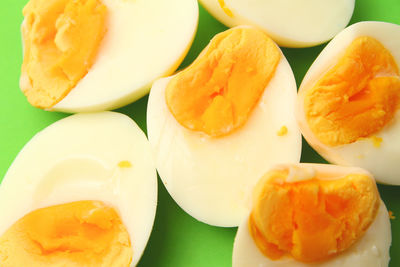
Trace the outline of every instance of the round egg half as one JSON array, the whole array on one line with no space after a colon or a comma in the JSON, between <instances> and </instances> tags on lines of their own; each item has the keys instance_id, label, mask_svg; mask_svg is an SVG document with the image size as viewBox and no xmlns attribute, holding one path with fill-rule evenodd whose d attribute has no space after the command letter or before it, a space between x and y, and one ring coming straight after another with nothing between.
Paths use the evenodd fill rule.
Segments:
<instances>
[{"instance_id":1,"label":"round egg half","mask_svg":"<svg viewBox=\"0 0 400 267\"><path fill-rule=\"evenodd\" d=\"M198 5L196 0L82 0L59 0L55 1L31 0L25 7L23 11L25 17L22 27L24 46L24 60L21 73L20 86L30 103L35 106L43 109L68 112L82 112L108 110L123 106L141 97L147 93L153 81L163 76L169 75L175 71L188 51L195 35L198 21Z\"/></svg>"},{"instance_id":2,"label":"round egg half","mask_svg":"<svg viewBox=\"0 0 400 267\"><path fill-rule=\"evenodd\" d=\"M204 7L219 20L226 25L230 27L241 25L253 25L261 28L273 39L281 46L294 47L305 47L317 45L329 40L346 27L353 13L355 2L354 0L337 0L321 1L317 0L297 1L285 0L281 1L267 0L250 0L246 1L236 0L200 0Z\"/></svg>"},{"instance_id":3,"label":"round egg half","mask_svg":"<svg viewBox=\"0 0 400 267\"><path fill-rule=\"evenodd\" d=\"M400 59L400 25L381 22L360 22L345 29L332 40L320 54L308 71L299 89L296 115L301 130L305 138L314 149L329 161L336 164L361 167L371 172L378 182L399 185L400 167L398 163L400 158L400 73L399 69Z\"/></svg>"},{"instance_id":4,"label":"round egg half","mask_svg":"<svg viewBox=\"0 0 400 267\"><path fill-rule=\"evenodd\" d=\"M112 112L73 115L58 121L37 134L21 151L9 169L0 187L0 266L135 266L142 255L151 232L156 211L157 191L156 171L148 142L144 134L136 124L127 116Z\"/></svg>"},{"instance_id":5,"label":"round egg half","mask_svg":"<svg viewBox=\"0 0 400 267\"><path fill-rule=\"evenodd\" d=\"M296 95L296 83L291 69L286 59L276 44L262 32L252 27L237 27L216 35L191 66L174 76L156 81L153 86L149 97L147 115L148 136L155 153L157 169L164 184L173 198L185 211L198 220L212 225L229 227L238 225L247 211L249 191L270 165L283 162L299 162L301 150L301 137L293 114Z\"/></svg>"},{"instance_id":6,"label":"round egg half","mask_svg":"<svg viewBox=\"0 0 400 267\"><path fill-rule=\"evenodd\" d=\"M239 227L234 243L233 256L233 267L300 267L313 266L318 267L389 266L389 250L391 242L391 229L388 211L379 196L374 179L368 172L360 168L317 164L278 165L263 176L255 188L251 213L244 219Z\"/></svg>"}]
</instances>

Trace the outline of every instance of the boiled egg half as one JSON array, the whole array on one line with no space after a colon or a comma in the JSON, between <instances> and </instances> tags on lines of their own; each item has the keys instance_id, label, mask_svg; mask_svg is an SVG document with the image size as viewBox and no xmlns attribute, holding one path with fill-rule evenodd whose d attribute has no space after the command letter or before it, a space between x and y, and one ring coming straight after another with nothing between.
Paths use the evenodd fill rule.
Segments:
<instances>
[{"instance_id":1,"label":"boiled egg half","mask_svg":"<svg viewBox=\"0 0 400 267\"><path fill-rule=\"evenodd\" d=\"M390 184L400 185L400 141L399 137L400 129L400 26L383 22L360 22L347 28L332 40L317 58L307 73L299 89L296 115L301 130L305 138L312 147L330 162L341 165L358 166L370 171L379 182Z\"/></svg>"},{"instance_id":2,"label":"boiled egg half","mask_svg":"<svg viewBox=\"0 0 400 267\"><path fill-rule=\"evenodd\" d=\"M27 266L96 266L135 266L141 257L151 232L156 211L157 191L156 171L148 142L143 132L129 117L118 113L106 112L74 115L58 121L37 134L21 151L9 169L0 187L0 265L4 267Z\"/></svg>"},{"instance_id":3,"label":"boiled egg half","mask_svg":"<svg viewBox=\"0 0 400 267\"><path fill-rule=\"evenodd\" d=\"M252 210L239 227L234 243L233 256L233 267L304 267L308 266L323 267L333 267L337 266L348 267L361 266L365 267L388 266L389 260L389 250L391 242L391 229L388 211L380 198L374 178L367 172L361 168L316 164L288 164L274 167L263 176L254 189Z\"/></svg>"},{"instance_id":4,"label":"boiled egg half","mask_svg":"<svg viewBox=\"0 0 400 267\"><path fill-rule=\"evenodd\" d=\"M204 7L219 20L226 25L230 27L241 25L254 25L265 31L273 39L281 46L294 47L304 47L313 46L327 41L332 38L339 32L346 27L353 13L355 2L354 0L300 0L295 1L289 0L250 0L246 1L240 0L200 0Z\"/></svg>"},{"instance_id":5,"label":"boiled egg half","mask_svg":"<svg viewBox=\"0 0 400 267\"><path fill-rule=\"evenodd\" d=\"M22 34L24 46L24 56L21 73L20 87L32 105L43 109L70 112L83 112L113 109L127 104L146 94L154 80L174 72L188 51L194 37L198 20L198 5L196 0L59 0L52 1L42 0L30 0L23 10L24 18L22 26Z\"/></svg>"},{"instance_id":6,"label":"boiled egg half","mask_svg":"<svg viewBox=\"0 0 400 267\"><path fill-rule=\"evenodd\" d=\"M291 68L278 46L263 32L255 28L246 26L234 28L216 35L195 61L186 69L171 77L158 80L153 86L149 97L147 115L147 126L149 140L154 150L158 172L167 189L176 202L188 213L200 221L217 226L237 226L247 211L248 193L258 179L271 164L282 162L299 162L301 150L301 137L294 118L294 107L296 96L296 84Z\"/></svg>"}]
</instances>

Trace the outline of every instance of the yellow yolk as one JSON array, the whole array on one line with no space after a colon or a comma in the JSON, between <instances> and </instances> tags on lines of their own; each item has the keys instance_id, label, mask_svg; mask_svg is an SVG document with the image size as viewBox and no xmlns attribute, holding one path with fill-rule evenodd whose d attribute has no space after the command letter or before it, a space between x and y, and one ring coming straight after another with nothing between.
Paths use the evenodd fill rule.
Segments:
<instances>
[{"instance_id":1,"label":"yellow yolk","mask_svg":"<svg viewBox=\"0 0 400 267\"><path fill-rule=\"evenodd\" d=\"M29 102L33 105L40 108L50 108L65 97L87 73L94 61L101 41L105 32L106 7L98 0L57 0L53 1L43 0L31 0L25 7L23 11L25 18L22 30L24 45L24 60L22 65L20 85Z\"/></svg>"},{"instance_id":2,"label":"yellow yolk","mask_svg":"<svg viewBox=\"0 0 400 267\"><path fill-rule=\"evenodd\" d=\"M218 0L219 4L225 13L227 15L232 18L233 17L234 17L233 13L226 5L224 0Z\"/></svg>"},{"instance_id":3,"label":"yellow yolk","mask_svg":"<svg viewBox=\"0 0 400 267\"><path fill-rule=\"evenodd\" d=\"M278 132L277 133L278 136L283 136L287 134L288 132L288 130L286 126L282 126Z\"/></svg>"},{"instance_id":4,"label":"yellow yolk","mask_svg":"<svg viewBox=\"0 0 400 267\"><path fill-rule=\"evenodd\" d=\"M249 224L250 231L258 247L265 255L274 260L279 259L287 253L300 262L315 262L327 259L347 249L363 235L373 221L378 211L380 200L376 185L372 179L365 175L351 174L336 180L321 180L317 177L312 179L290 183L285 181L288 171L273 171L266 175L257 186L254 202L254 206L250 217Z\"/></svg>"},{"instance_id":5,"label":"yellow yolk","mask_svg":"<svg viewBox=\"0 0 400 267\"><path fill-rule=\"evenodd\" d=\"M121 168L128 168L132 167L132 163L129 161L122 161L118 163L118 166Z\"/></svg>"},{"instance_id":6,"label":"yellow yolk","mask_svg":"<svg viewBox=\"0 0 400 267\"><path fill-rule=\"evenodd\" d=\"M381 137L372 136L371 138L373 143L374 147L378 148L380 147L383 140Z\"/></svg>"},{"instance_id":7,"label":"yellow yolk","mask_svg":"<svg viewBox=\"0 0 400 267\"><path fill-rule=\"evenodd\" d=\"M217 137L226 135L244 124L257 103L274 74L280 60L281 54L278 48L272 40L262 32L253 28L235 28L219 34L212 40L208 48L185 70L180 73L171 80L166 89L166 102L170 111L178 122L183 126L191 130L204 132L210 136Z\"/></svg>"},{"instance_id":8,"label":"yellow yolk","mask_svg":"<svg viewBox=\"0 0 400 267\"><path fill-rule=\"evenodd\" d=\"M95 201L79 201L71 203L48 207L31 212L18 221L0 237L0 262L2 267L28 266L32 267L39 266L84 266L88 267L107 266L113 266L128 267L131 261L133 253L128 233L119 216L113 208L106 206L101 202Z\"/></svg>"},{"instance_id":9,"label":"yellow yolk","mask_svg":"<svg viewBox=\"0 0 400 267\"><path fill-rule=\"evenodd\" d=\"M392 119L400 104L400 80L398 67L391 53L378 41L370 37L357 37L346 50L344 55L333 68L328 71L307 93L304 102L304 107L307 121L312 131L320 141L326 145L333 146L351 143L379 132Z\"/></svg>"}]
</instances>

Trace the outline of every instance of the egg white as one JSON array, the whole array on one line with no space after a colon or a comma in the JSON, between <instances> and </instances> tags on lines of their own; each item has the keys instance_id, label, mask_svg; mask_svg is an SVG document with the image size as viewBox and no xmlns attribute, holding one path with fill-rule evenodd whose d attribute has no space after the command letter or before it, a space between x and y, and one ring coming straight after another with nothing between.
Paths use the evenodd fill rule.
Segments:
<instances>
[{"instance_id":1,"label":"egg white","mask_svg":"<svg viewBox=\"0 0 400 267\"><path fill-rule=\"evenodd\" d=\"M378 148L371 139L361 139L353 143L349 144L332 147L325 145L318 140L309 127L305 117L304 108L304 98L308 90L331 68L335 65L342 56L346 49L355 38L362 36L370 36L382 43L384 47L390 51L398 66L400 67L400 26L393 24L382 22L360 22L350 26L337 35L326 47L317 58L308 71L303 80L299 90L296 112L297 120L303 135L307 141L319 154L332 163L349 166L358 166L367 170L373 174L377 181L389 184L400 185L400 164L398 164L400 157L400 109L396 113L394 119L379 132L372 135L383 139Z\"/></svg>"},{"instance_id":2,"label":"egg white","mask_svg":"<svg viewBox=\"0 0 400 267\"><path fill-rule=\"evenodd\" d=\"M111 112L72 115L51 125L33 137L20 152L9 169L0 187L0 236L18 220L30 212L40 208L82 200L98 200L110 205L117 210L129 234L133 252L133 257L131 266L135 266L141 257L151 232L156 211L157 193L157 186L156 173L150 147L144 134L136 124L128 117L122 114ZM117 166L122 161L129 161L132 166L123 168Z\"/></svg>"},{"instance_id":3,"label":"egg white","mask_svg":"<svg viewBox=\"0 0 400 267\"><path fill-rule=\"evenodd\" d=\"M371 267L384 267L388 265L390 259L389 252L391 241L391 227L388 212L382 200L377 215L374 221L362 237L347 250L328 260L323 262L308 264L297 261L291 257L285 256L278 260L271 260L262 253L254 242L249 230L249 212L245 219L241 223L235 238L233 250L233 267L307 267L311 266L316 267L352 267L356 266ZM373 179L369 173L362 169L354 167L344 167L331 165L317 164L302 164L295 166L285 165L273 167L276 169L288 168L297 181L310 179L316 175L324 179L337 179L346 175L355 173L367 175ZM313 172L315 174L310 176L303 174Z\"/></svg>"},{"instance_id":4,"label":"egg white","mask_svg":"<svg viewBox=\"0 0 400 267\"><path fill-rule=\"evenodd\" d=\"M200 0L204 7L219 20L227 26L232 27L245 24L257 26L265 31L280 45L290 47L304 47L313 46L324 42L332 38L340 31L345 28L350 20L354 10L355 0L327 0L323 1L317 0L298 1L286 0L277 1L273 0L250 0L246 1L238 0L224 0L226 7L233 13L233 17L227 15L217 0Z\"/></svg>"},{"instance_id":5,"label":"egg white","mask_svg":"<svg viewBox=\"0 0 400 267\"><path fill-rule=\"evenodd\" d=\"M187 53L194 38L198 22L198 5L196 0L101 0L108 10L106 25L106 33L100 45L96 59L86 76L82 78L66 97L50 109L55 111L74 112L84 112L114 109L125 105L147 94L153 81L160 77L169 75L175 71Z\"/></svg>"},{"instance_id":6,"label":"egg white","mask_svg":"<svg viewBox=\"0 0 400 267\"><path fill-rule=\"evenodd\" d=\"M169 110L165 100L165 89L171 77L158 80L154 83L149 96L147 115L147 125L149 141L154 150L157 169L163 182L171 196L185 211L198 220L211 225L227 227L237 226L245 215L249 204L248 197L250 190L261 175L267 170L270 165L283 162L299 162L301 151L301 136L294 117L294 108L296 96L296 83L291 69L283 55L275 73L245 125L228 135L220 138L212 138L202 133L189 130L179 124ZM276 135L283 125L287 127L288 133L284 136Z\"/></svg>"}]
</instances>

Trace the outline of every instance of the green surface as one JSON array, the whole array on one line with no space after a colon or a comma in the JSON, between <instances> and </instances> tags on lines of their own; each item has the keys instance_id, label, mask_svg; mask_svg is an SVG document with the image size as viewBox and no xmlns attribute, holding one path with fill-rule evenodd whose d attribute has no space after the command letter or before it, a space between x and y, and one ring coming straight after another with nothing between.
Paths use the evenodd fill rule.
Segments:
<instances>
[{"instance_id":1,"label":"green surface","mask_svg":"<svg viewBox=\"0 0 400 267\"><path fill-rule=\"evenodd\" d=\"M68 115L39 110L30 106L19 89L18 84L20 66L22 58L20 31L20 24L22 20L21 10L27 0L0 0L0 126L0 181L4 175L19 151L33 135L48 125ZM218 267L231 266L231 253L236 228L227 229L208 226L195 220L181 210L170 197L160 181L159 186L159 201L154 228L146 250L139 264L140 267L150 266L193 267ZM400 24L400 0L358 0L351 23L366 20L375 20L391 22ZM382 197L388 208L394 212L399 218L392 221L393 241L391 251L391 267L400 266L400 187L379 186ZM200 15L199 29L193 46L183 64L185 67L192 61L215 33L222 31L226 28L215 20L201 8ZM283 49L293 69L299 85L308 68L324 46L319 46L314 48L300 49ZM147 96L135 103L117 110L130 116L145 130L145 116ZM302 162L325 162L304 142Z\"/></svg>"}]
</instances>

